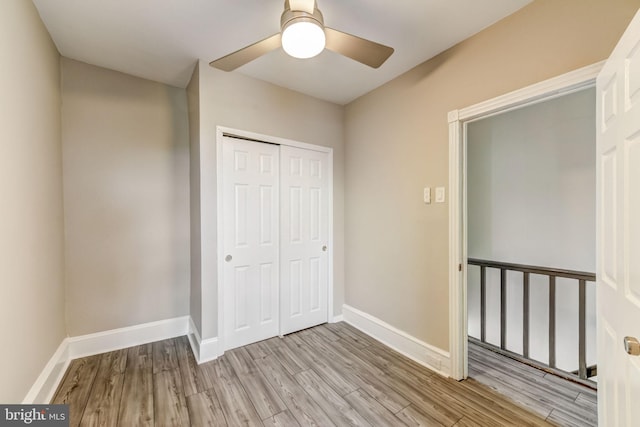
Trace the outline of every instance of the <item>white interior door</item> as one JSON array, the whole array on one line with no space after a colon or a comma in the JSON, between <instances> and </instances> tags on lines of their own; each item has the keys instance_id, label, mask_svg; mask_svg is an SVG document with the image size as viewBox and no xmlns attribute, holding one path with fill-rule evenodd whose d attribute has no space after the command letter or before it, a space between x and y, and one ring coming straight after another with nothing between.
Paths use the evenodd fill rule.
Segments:
<instances>
[{"instance_id":1,"label":"white interior door","mask_svg":"<svg viewBox=\"0 0 640 427\"><path fill-rule=\"evenodd\" d=\"M640 357L628 354L623 343L626 337L640 337L640 14L637 14L604 67L597 80L597 210L597 281L598 347L598 396L599 426L640 426Z\"/></svg>"},{"instance_id":2,"label":"white interior door","mask_svg":"<svg viewBox=\"0 0 640 427\"><path fill-rule=\"evenodd\" d=\"M223 141L223 237L224 317L224 347L230 349L275 336L279 333L279 202L279 146L225 137Z\"/></svg>"},{"instance_id":3,"label":"white interior door","mask_svg":"<svg viewBox=\"0 0 640 427\"><path fill-rule=\"evenodd\" d=\"M328 197L328 157L327 153L285 146L281 146L281 284L281 335L327 322L328 318L327 304L328 294L328 220L329 216Z\"/></svg>"}]
</instances>

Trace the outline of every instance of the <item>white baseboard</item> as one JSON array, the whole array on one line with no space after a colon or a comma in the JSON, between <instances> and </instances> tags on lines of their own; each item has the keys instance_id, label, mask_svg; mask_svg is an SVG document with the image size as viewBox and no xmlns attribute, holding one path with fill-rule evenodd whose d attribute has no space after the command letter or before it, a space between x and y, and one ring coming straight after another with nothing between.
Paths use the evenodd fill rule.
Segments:
<instances>
[{"instance_id":1,"label":"white baseboard","mask_svg":"<svg viewBox=\"0 0 640 427\"><path fill-rule=\"evenodd\" d=\"M333 319L329 322L331 323L335 323L339 322L344 321L344 316L341 314L333 317Z\"/></svg>"},{"instance_id":2,"label":"white baseboard","mask_svg":"<svg viewBox=\"0 0 640 427\"><path fill-rule=\"evenodd\" d=\"M44 404L50 402L69 365L70 361L68 350L68 338L65 338L59 346L44 368L23 400L22 404Z\"/></svg>"},{"instance_id":3,"label":"white baseboard","mask_svg":"<svg viewBox=\"0 0 640 427\"><path fill-rule=\"evenodd\" d=\"M68 338L69 344L69 357L73 359L117 350L125 348L176 337L189 334L189 315L177 318L169 319L158 321L122 328L91 334Z\"/></svg>"},{"instance_id":4,"label":"white baseboard","mask_svg":"<svg viewBox=\"0 0 640 427\"><path fill-rule=\"evenodd\" d=\"M199 364L213 360L221 355L218 338L202 339L190 316L175 318L64 339L41 373L23 401L24 404L49 403L70 363L74 359L121 349L180 336L187 335L194 354ZM445 376L449 376L449 354L419 340L368 314L349 306L343 305L343 314L333 317L332 322L344 321L348 323L419 363Z\"/></svg>"},{"instance_id":5,"label":"white baseboard","mask_svg":"<svg viewBox=\"0 0 640 427\"><path fill-rule=\"evenodd\" d=\"M191 347L197 362L199 364L205 363L216 359L221 355L218 338L213 338L205 340L201 340L200 334L191 317L189 322L190 328L188 336Z\"/></svg>"},{"instance_id":6,"label":"white baseboard","mask_svg":"<svg viewBox=\"0 0 640 427\"><path fill-rule=\"evenodd\" d=\"M200 356L200 341L201 341L199 332L196 326L191 317L189 317L189 330L188 337L191 348L195 358L199 364Z\"/></svg>"},{"instance_id":7,"label":"white baseboard","mask_svg":"<svg viewBox=\"0 0 640 427\"><path fill-rule=\"evenodd\" d=\"M347 305L343 305L343 311L344 321L388 346L393 349L432 370L446 377L450 377L450 357L449 353L436 347L430 345L398 329L375 317Z\"/></svg>"},{"instance_id":8,"label":"white baseboard","mask_svg":"<svg viewBox=\"0 0 640 427\"><path fill-rule=\"evenodd\" d=\"M220 351L218 338L211 338L200 342L200 357L197 362L200 364L208 362L216 359L223 353Z\"/></svg>"},{"instance_id":9,"label":"white baseboard","mask_svg":"<svg viewBox=\"0 0 640 427\"><path fill-rule=\"evenodd\" d=\"M22 402L28 404L46 404L50 402L69 365L71 360L139 345L189 334L189 316L164 320L75 337L65 338L49 361Z\"/></svg>"}]
</instances>

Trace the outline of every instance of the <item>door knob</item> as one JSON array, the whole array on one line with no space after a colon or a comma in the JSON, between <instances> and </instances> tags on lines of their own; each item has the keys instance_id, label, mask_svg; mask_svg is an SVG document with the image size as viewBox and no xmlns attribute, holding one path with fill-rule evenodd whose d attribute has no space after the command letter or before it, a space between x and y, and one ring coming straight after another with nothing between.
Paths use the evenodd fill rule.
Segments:
<instances>
[{"instance_id":1,"label":"door knob","mask_svg":"<svg viewBox=\"0 0 640 427\"><path fill-rule=\"evenodd\" d=\"M322 251L325 251L326 253L327 249L327 246L325 245L323 246L322 247Z\"/></svg>"},{"instance_id":2,"label":"door knob","mask_svg":"<svg viewBox=\"0 0 640 427\"><path fill-rule=\"evenodd\" d=\"M230 255L226 255L225 260L226 262L230 262L232 260L232 256Z\"/></svg>"},{"instance_id":3,"label":"door knob","mask_svg":"<svg viewBox=\"0 0 640 427\"><path fill-rule=\"evenodd\" d=\"M637 338L628 336L624 338L624 342L625 350L629 355L633 355L636 356L640 355L640 343Z\"/></svg>"}]
</instances>

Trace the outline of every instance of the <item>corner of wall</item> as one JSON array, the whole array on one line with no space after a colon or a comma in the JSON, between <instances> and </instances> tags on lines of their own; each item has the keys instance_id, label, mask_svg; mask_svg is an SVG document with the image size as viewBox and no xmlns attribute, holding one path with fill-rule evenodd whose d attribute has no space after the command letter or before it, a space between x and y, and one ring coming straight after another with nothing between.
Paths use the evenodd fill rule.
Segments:
<instances>
[{"instance_id":1,"label":"corner of wall","mask_svg":"<svg viewBox=\"0 0 640 427\"><path fill-rule=\"evenodd\" d=\"M217 338L213 338L202 340L200 332L194 323L192 318L190 321L190 326L188 336L189 341L193 352L197 362L199 364L205 363L214 360L222 354L218 339Z\"/></svg>"},{"instance_id":2,"label":"corner of wall","mask_svg":"<svg viewBox=\"0 0 640 427\"><path fill-rule=\"evenodd\" d=\"M191 261L190 270L190 307L191 321L198 331L202 328L201 268L201 220L200 197L200 93L200 66L198 61L195 66L191 79L187 87L188 115L189 124L190 166L189 186L190 202L190 245Z\"/></svg>"},{"instance_id":3,"label":"corner of wall","mask_svg":"<svg viewBox=\"0 0 640 427\"><path fill-rule=\"evenodd\" d=\"M219 335L218 326L218 301L217 236L217 165L216 124L217 120L216 113L212 107L215 100L211 96L212 70L207 64L200 60L198 66L198 145L191 148L198 152L193 154L198 161L197 165L198 187L193 189L198 199L197 226L196 232L199 243L198 277L199 281L198 287L199 297L200 322L199 329L203 342L208 342Z\"/></svg>"}]
</instances>

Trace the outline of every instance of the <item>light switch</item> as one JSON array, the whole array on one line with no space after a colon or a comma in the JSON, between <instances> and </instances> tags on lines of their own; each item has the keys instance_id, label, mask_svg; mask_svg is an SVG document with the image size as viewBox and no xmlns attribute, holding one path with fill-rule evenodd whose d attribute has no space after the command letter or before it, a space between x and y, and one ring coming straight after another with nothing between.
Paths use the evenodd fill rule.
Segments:
<instances>
[{"instance_id":1,"label":"light switch","mask_svg":"<svg viewBox=\"0 0 640 427\"><path fill-rule=\"evenodd\" d=\"M436 203L444 203L445 201L445 188L443 187L436 187L435 192L435 199Z\"/></svg>"},{"instance_id":2,"label":"light switch","mask_svg":"<svg viewBox=\"0 0 640 427\"><path fill-rule=\"evenodd\" d=\"M431 192L429 187L425 187L423 191L423 195L424 203L426 204L430 204L431 202Z\"/></svg>"}]
</instances>

